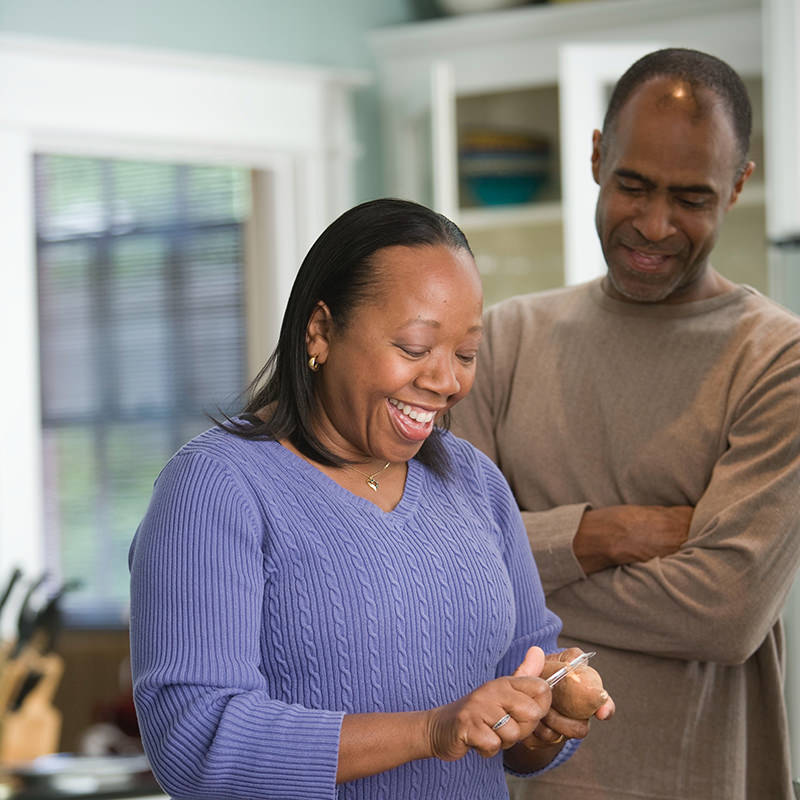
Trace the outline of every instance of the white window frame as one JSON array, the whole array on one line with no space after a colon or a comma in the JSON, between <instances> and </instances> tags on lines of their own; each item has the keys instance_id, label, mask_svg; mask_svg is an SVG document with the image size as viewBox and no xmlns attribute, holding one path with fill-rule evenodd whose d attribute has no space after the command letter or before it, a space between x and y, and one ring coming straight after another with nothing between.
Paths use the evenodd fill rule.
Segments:
<instances>
[{"instance_id":1,"label":"white window frame","mask_svg":"<svg viewBox=\"0 0 800 800\"><path fill-rule=\"evenodd\" d=\"M265 360L275 341L285 302L301 257L324 226L353 203L353 163L361 151L355 138L351 101L353 90L368 83L366 73L226 58L0 35L0 268L3 278L0 294L0 420L0 581L18 565L29 575L39 574L44 564L39 363L33 187L33 154L43 152L113 158L240 166L254 170L253 219L249 227L246 310L248 322L248 366L251 372Z\"/></svg>"}]
</instances>

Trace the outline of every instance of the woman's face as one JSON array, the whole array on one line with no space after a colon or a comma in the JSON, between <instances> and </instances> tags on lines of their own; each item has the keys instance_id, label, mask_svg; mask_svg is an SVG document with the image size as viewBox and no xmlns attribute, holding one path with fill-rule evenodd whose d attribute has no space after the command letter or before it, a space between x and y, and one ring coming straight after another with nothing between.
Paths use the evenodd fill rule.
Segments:
<instances>
[{"instance_id":1,"label":"woman's face","mask_svg":"<svg viewBox=\"0 0 800 800\"><path fill-rule=\"evenodd\" d=\"M482 287L474 261L467 251L440 245L415 247L393 246L375 253L376 285L371 297L354 310L344 330L332 325L326 307L319 305L309 323L307 341L308 355L316 355L322 367L315 377L318 406L316 425L321 440L336 454L356 461L399 462L412 459L433 429L435 419L467 394L473 383L481 333Z\"/></svg>"}]
</instances>

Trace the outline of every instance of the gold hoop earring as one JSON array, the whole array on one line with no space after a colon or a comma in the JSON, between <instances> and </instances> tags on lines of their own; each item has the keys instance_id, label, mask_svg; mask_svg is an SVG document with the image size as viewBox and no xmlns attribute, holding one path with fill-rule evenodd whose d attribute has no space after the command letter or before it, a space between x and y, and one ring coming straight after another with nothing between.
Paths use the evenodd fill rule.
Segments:
<instances>
[{"instance_id":1,"label":"gold hoop earring","mask_svg":"<svg viewBox=\"0 0 800 800\"><path fill-rule=\"evenodd\" d=\"M315 372L319 371L320 365L317 361L317 357L313 354L308 360L308 366L311 371Z\"/></svg>"}]
</instances>

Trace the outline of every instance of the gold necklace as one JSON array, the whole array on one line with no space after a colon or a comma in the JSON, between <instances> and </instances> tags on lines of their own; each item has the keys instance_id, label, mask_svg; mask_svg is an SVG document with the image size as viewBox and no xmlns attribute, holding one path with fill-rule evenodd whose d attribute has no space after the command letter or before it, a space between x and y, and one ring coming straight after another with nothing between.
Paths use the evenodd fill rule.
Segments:
<instances>
[{"instance_id":1,"label":"gold necklace","mask_svg":"<svg viewBox=\"0 0 800 800\"><path fill-rule=\"evenodd\" d=\"M366 484L376 493L380 485L379 484L375 477L390 467L391 462L387 461L383 467L371 474L368 474L353 466L346 464L344 466L357 472L363 476L366 480Z\"/></svg>"}]
</instances>

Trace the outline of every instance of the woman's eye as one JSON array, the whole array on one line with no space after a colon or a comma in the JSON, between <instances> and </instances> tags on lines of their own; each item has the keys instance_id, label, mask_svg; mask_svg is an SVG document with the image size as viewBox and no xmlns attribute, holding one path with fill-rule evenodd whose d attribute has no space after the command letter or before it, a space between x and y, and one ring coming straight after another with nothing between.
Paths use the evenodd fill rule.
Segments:
<instances>
[{"instance_id":1,"label":"woman's eye","mask_svg":"<svg viewBox=\"0 0 800 800\"><path fill-rule=\"evenodd\" d=\"M476 354L457 354L457 358L464 364L471 364L475 362L476 358Z\"/></svg>"},{"instance_id":2,"label":"woman's eye","mask_svg":"<svg viewBox=\"0 0 800 800\"><path fill-rule=\"evenodd\" d=\"M413 358L420 358L426 354L427 350L418 348L414 348L402 345L397 345L400 350L407 355Z\"/></svg>"}]
</instances>

